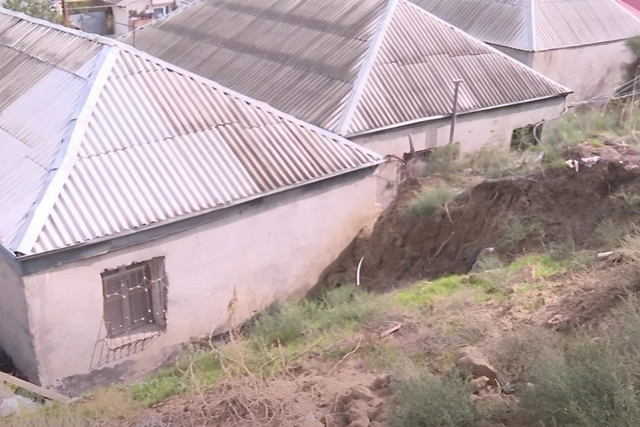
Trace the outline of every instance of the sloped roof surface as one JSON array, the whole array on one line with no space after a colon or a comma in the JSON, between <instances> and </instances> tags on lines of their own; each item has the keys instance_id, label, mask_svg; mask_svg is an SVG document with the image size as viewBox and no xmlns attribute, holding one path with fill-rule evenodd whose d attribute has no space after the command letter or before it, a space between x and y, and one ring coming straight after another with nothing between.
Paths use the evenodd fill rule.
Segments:
<instances>
[{"instance_id":1,"label":"sloped roof surface","mask_svg":"<svg viewBox=\"0 0 640 427\"><path fill-rule=\"evenodd\" d=\"M257 197L380 163L380 155L202 78L191 74L118 42L69 30L0 9L0 144L3 152L0 161L0 240L6 248L27 255L50 251L239 203Z\"/></svg>"},{"instance_id":2,"label":"sloped roof surface","mask_svg":"<svg viewBox=\"0 0 640 427\"><path fill-rule=\"evenodd\" d=\"M525 51L542 51L587 45L627 39L640 34L640 21L615 0L430 0L411 0L435 15L470 34L488 43Z\"/></svg>"},{"instance_id":3,"label":"sloped roof surface","mask_svg":"<svg viewBox=\"0 0 640 427\"><path fill-rule=\"evenodd\" d=\"M166 18L127 35L122 41L256 98L309 122L344 135L351 135L424 118L451 114L454 79L463 78L461 113L567 94L569 90L489 47L405 0L334 0L312 1L288 0L201 0Z\"/></svg>"},{"instance_id":4,"label":"sloped roof surface","mask_svg":"<svg viewBox=\"0 0 640 427\"><path fill-rule=\"evenodd\" d=\"M640 18L640 0L615 0L635 16Z\"/></svg>"}]
</instances>

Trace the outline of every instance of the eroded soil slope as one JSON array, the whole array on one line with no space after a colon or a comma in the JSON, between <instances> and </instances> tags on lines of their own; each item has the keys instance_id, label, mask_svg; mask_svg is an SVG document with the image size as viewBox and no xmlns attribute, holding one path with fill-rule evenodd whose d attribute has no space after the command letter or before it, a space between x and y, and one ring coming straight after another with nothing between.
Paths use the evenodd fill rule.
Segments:
<instances>
[{"instance_id":1,"label":"eroded soil slope","mask_svg":"<svg viewBox=\"0 0 640 427\"><path fill-rule=\"evenodd\" d=\"M486 181L460 194L443 208L428 218L417 218L405 214L405 206L423 189L423 184L417 180L406 181L400 186L397 199L380 217L370 237L356 239L352 245L325 275L323 284L354 283L358 263L364 257L361 270L361 284L370 289L384 290L423 278L432 278L447 274L461 274L469 271L483 248L492 247L503 257L508 258L526 251L555 246L570 245L573 250L605 248L608 230L603 224L616 224L612 227L622 227L637 220L640 214L634 195L640 194L640 170L635 162L637 156L635 152L604 147L576 154L580 156L599 155L599 161L590 167L583 166L577 172L573 169L556 169L528 177Z\"/></svg>"}]
</instances>

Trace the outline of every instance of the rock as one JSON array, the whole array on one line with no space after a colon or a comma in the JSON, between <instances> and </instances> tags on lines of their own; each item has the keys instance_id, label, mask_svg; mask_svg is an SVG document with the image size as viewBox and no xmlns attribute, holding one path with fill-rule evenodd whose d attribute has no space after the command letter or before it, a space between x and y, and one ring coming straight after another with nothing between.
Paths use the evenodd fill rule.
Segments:
<instances>
[{"instance_id":1,"label":"rock","mask_svg":"<svg viewBox=\"0 0 640 427\"><path fill-rule=\"evenodd\" d=\"M6 417L20 413L20 407L18 399L13 397L11 398L7 398L3 400L0 404L0 417Z\"/></svg>"},{"instance_id":2,"label":"rock","mask_svg":"<svg viewBox=\"0 0 640 427\"><path fill-rule=\"evenodd\" d=\"M490 386L489 385L489 378L485 376L481 376L481 377L473 379L471 382L473 389L474 394L480 394L483 392L488 390Z\"/></svg>"},{"instance_id":3,"label":"rock","mask_svg":"<svg viewBox=\"0 0 640 427\"><path fill-rule=\"evenodd\" d=\"M350 393L352 397L352 399L357 399L367 401L367 402L372 400L376 398L375 397L370 389L364 386L360 385L352 388L351 389Z\"/></svg>"},{"instance_id":4,"label":"rock","mask_svg":"<svg viewBox=\"0 0 640 427\"><path fill-rule=\"evenodd\" d=\"M513 394L515 391L513 384L509 383L505 383L502 388L502 392L507 395Z\"/></svg>"},{"instance_id":5,"label":"rock","mask_svg":"<svg viewBox=\"0 0 640 427\"><path fill-rule=\"evenodd\" d=\"M372 408L368 405L366 401L362 400L355 400L350 403L346 412L347 417L350 422L349 426L367 426L370 424L370 420L367 414L372 411Z\"/></svg>"},{"instance_id":6,"label":"rock","mask_svg":"<svg viewBox=\"0 0 640 427\"><path fill-rule=\"evenodd\" d=\"M377 377L373 382L370 388L372 390L378 390L387 387L390 383L391 378L389 374L382 374Z\"/></svg>"},{"instance_id":7,"label":"rock","mask_svg":"<svg viewBox=\"0 0 640 427\"><path fill-rule=\"evenodd\" d=\"M548 320L546 324L548 327L557 328L567 323L570 319L567 315L557 314L552 317L552 318Z\"/></svg>"},{"instance_id":8,"label":"rock","mask_svg":"<svg viewBox=\"0 0 640 427\"><path fill-rule=\"evenodd\" d=\"M354 421L347 425L347 427L369 427L371 423L369 419L365 416L363 417L358 419Z\"/></svg>"},{"instance_id":9,"label":"rock","mask_svg":"<svg viewBox=\"0 0 640 427\"><path fill-rule=\"evenodd\" d=\"M492 387L498 387L498 376L496 371L488 361L480 349L473 347L466 347L459 350L456 356L456 366L471 373L474 378L487 377L489 380L488 384Z\"/></svg>"},{"instance_id":10,"label":"rock","mask_svg":"<svg viewBox=\"0 0 640 427\"><path fill-rule=\"evenodd\" d=\"M324 427L324 424L318 420L316 418L314 414L310 412L305 417L302 424L302 427Z\"/></svg>"}]
</instances>

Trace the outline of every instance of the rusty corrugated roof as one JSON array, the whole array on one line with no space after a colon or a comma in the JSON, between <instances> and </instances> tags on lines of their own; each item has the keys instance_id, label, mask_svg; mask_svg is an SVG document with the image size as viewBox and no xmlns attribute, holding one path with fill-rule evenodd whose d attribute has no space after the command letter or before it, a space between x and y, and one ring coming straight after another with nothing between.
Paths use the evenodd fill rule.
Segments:
<instances>
[{"instance_id":1,"label":"rusty corrugated roof","mask_svg":"<svg viewBox=\"0 0 640 427\"><path fill-rule=\"evenodd\" d=\"M0 58L5 58L12 67L0 65L0 94L8 94L0 104L0 145L3 150L0 172L0 242L11 250L25 255L38 254L136 230L143 227L203 213L380 163L383 158L370 151L321 129L118 42L70 30L0 9Z\"/></svg>"},{"instance_id":2,"label":"rusty corrugated roof","mask_svg":"<svg viewBox=\"0 0 640 427\"><path fill-rule=\"evenodd\" d=\"M509 58L405 0L334 0L312 1L282 0L202 0L170 16L125 36L122 40L152 54L240 91L312 123L343 135L352 135L451 113L453 79L464 78L465 102L461 112L467 112L565 95L569 90Z\"/></svg>"},{"instance_id":3,"label":"rusty corrugated roof","mask_svg":"<svg viewBox=\"0 0 640 427\"><path fill-rule=\"evenodd\" d=\"M411 0L435 15L488 43L525 51L542 51L624 40L640 34L640 21L615 0L430 0Z\"/></svg>"}]
</instances>

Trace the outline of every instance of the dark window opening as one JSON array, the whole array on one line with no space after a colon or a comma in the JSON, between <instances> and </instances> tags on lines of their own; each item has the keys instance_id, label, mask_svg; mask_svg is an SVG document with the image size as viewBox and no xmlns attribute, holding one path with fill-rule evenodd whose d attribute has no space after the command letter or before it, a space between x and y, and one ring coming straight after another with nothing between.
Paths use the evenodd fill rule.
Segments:
<instances>
[{"instance_id":1,"label":"dark window opening","mask_svg":"<svg viewBox=\"0 0 640 427\"><path fill-rule=\"evenodd\" d=\"M127 335L136 332L144 327L146 331L166 331L167 295L168 283L165 271L163 256L146 261L137 263L111 270L106 270L102 274L104 305L104 319L107 332L107 338L114 338Z\"/></svg>"},{"instance_id":2,"label":"dark window opening","mask_svg":"<svg viewBox=\"0 0 640 427\"><path fill-rule=\"evenodd\" d=\"M518 150L525 150L530 147L537 145L540 139L542 134L543 124L536 125L528 125L524 127L515 129L512 133L511 144L511 149Z\"/></svg>"}]
</instances>

